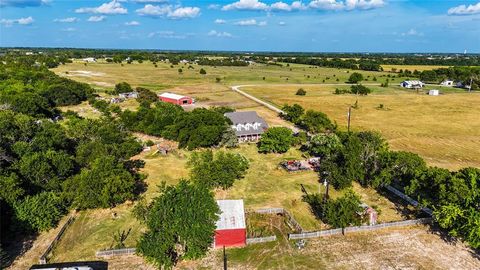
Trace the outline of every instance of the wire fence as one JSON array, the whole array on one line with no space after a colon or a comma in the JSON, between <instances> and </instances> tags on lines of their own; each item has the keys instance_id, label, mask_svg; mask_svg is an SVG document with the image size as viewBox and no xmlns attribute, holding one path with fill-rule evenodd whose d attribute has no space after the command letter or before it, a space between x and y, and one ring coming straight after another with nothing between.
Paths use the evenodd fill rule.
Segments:
<instances>
[{"instance_id":1,"label":"wire fence","mask_svg":"<svg viewBox=\"0 0 480 270\"><path fill-rule=\"evenodd\" d=\"M47 263L47 259L49 255L55 246L59 241L63 235L69 225L74 221L76 216L76 212L74 212L68 219L64 225L62 226L60 230L52 241L49 245L44 253L40 256L39 261L40 264L45 264Z\"/></svg>"},{"instance_id":2,"label":"wire fence","mask_svg":"<svg viewBox=\"0 0 480 270\"><path fill-rule=\"evenodd\" d=\"M344 233L351 232L370 231L382 229L386 228L399 227L413 225L424 224L428 224L432 222L432 218L421 218L419 219L402 221L385 223L373 225L367 225L347 227L343 230ZM308 232L296 234L289 234L288 236L289 240L298 239L315 238L325 236L333 235L337 235L342 233L342 229L338 228L339 229L324 230L320 231Z\"/></svg>"},{"instance_id":3,"label":"wire fence","mask_svg":"<svg viewBox=\"0 0 480 270\"><path fill-rule=\"evenodd\" d=\"M283 208L266 208L264 209L259 209L251 211L252 212L260 214L282 214L286 217L287 222L295 231L300 233L304 231L302 227L301 226L288 211Z\"/></svg>"},{"instance_id":4,"label":"wire fence","mask_svg":"<svg viewBox=\"0 0 480 270\"><path fill-rule=\"evenodd\" d=\"M96 257L106 257L115 256L128 255L135 254L136 250L136 248L125 248L121 249L103 250L95 252Z\"/></svg>"}]
</instances>

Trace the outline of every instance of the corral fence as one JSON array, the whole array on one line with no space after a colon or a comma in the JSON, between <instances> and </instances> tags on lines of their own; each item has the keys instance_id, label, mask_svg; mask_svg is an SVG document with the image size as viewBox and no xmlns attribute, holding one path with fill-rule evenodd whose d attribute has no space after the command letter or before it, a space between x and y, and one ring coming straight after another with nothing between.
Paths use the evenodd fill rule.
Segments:
<instances>
[{"instance_id":1,"label":"corral fence","mask_svg":"<svg viewBox=\"0 0 480 270\"><path fill-rule=\"evenodd\" d=\"M136 250L136 248L125 248L121 249L103 250L95 252L96 257L108 257L115 256L128 255L135 254Z\"/></svg>"},{"instance_id":2,"label":"corral fence","mask_svg":"<svg viewBox=\"0 0 480 270\"><path fill-rule=\"evenodd\" d=\"M47 263L47 259L49 255L55 246L59 241L63 235L70 224L74 221L76 216L76 212L74 212L68 219L61 228L55 237L49 245L44 253L40 256L39 261L40 264L45 264Z\"/></svg>"},{"instance_id":3,"label":"corral fence","mask_svg":"<svg viewBox=\"0 0 480 270\"><path fill-rule=\"evenodd\" d=\"M276 239L277 239L275 235L266 237L251 238L247 238L246 241L247 245L249 244L262 243L276 241Z\"/></svg>"},{"instance_id":4,"label":"corral fence","mask_svg":"<svg viewBox=\"0 0 480 270\"><path fill-rule=\"evenodd\" d=\"M300 224L298 223L288 211L283 208L266 208L264 209L260 209L249 211L247 212L251 212L261 214L283 214L286 218L287 223L292 227L295 231L300 233L304 231Z\"/></svg>"},{"instance_id":5,"label":"corral fence","mask_svg":"<svg viewBox=\"0 0 480 270\"><path fill-rule=\"evenodd\" d=\"M384 187L389 191L406 201L410 204L415 207L420 207L422 211L430 216L434 215L433 214L433 211L430 209L426 207L422 207L418 202L407 195L403 193L395 188L389 185L385 185Z\"/></svg>"},{"instance_id":6,"label":"corral fence","mask_svg":"<svg viewBox=\"0 0 480 270\"><path fill-rule=\"evenodd\" d=\"M413 225L424 224L428 224L432 222L432 218L420 218L420 219L400 221L396 222L383 223L374 225L367 225L347 227L344 230L345 233L352 232L370 231L382 229L386 228L399 227ZM342 234L342 228L326 230L319 231L309 232L294 234L289 234L288 236L289 240L298 239L315 238L325 236Z\"/></svg>"}]
</instances>

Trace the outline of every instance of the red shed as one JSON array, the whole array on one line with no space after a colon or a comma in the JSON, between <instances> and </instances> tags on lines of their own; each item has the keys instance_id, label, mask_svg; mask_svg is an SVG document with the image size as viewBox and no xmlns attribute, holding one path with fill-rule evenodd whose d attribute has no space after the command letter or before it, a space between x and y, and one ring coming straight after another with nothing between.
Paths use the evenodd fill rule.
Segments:
<instances>
[{"instance_id":1,"label":"red shed","mask_svg":"<svg viewBox=\"0 0 480 270\"><path fill-rule=\"evenodd\" d=\"M230 247L241 247L246 245L246 229L244 207L243 200L217 200L217 203L221 211L219 218L216 224L215 239L214 244L215 248Z\"/></svg>"},{"instance_id":2,"label":"red shed","mask_svg":"<svg viewBox=\"0 0 480 270\"><path fill-rule=\"evenodd\" d=\"M171 93L164 93L160 95L159 94L159 99L164 102L167 102L178 105L186 105L191 104L193 103L193 99L191 97L179 95Z\"/></svg>"}]
</instances>

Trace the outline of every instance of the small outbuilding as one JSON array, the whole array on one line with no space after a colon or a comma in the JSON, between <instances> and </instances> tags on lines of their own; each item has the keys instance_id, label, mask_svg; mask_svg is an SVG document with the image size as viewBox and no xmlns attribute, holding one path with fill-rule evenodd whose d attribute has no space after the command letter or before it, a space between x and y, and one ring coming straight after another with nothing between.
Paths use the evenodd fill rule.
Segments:
<instances>
[{"instance_id":1,"label":"small outbuilding","mask_svg":"<svg viewBox=\"0 0 480 270\"><path fill-rule=\"evenodd\" d=\"M137 92L133 91L135 92L130 92L120 93L119 96L120 98L127 99L134 99L138 98L138 92Z\"/></svg>"},{"instance_id":2,"label":"small outbuilding","mask_svg":"<svg viewBox=\"0 0 480 270\"><path fill-rule=\"evenodd\" d=\"M404 81L400 83L400 86L405 88L412 89L416 89L423 88L425 84L425 83L422 82L417 80L410 80L408 81Z\"/></svg>"},{"instance_id":3,"label":"small outbuilding","mask_svg":"<svg viewBox=\"0 0 480 270\"><path fill-rule=\"evenodd\" d=\"M216 223L216 227L214 239L214 248L231 247L242 247L246 245L246 223L243 200L217 200L217 203L220 209L221 213Z\"/></svg>"},{"instance_id":4,"label":"small outbuilding","mask_svg":"<svg viewBox=\"0 0 480 270\"><path fill-rule=\"evenodd\" d=\"M439 90L435 89L431 89L433 90L429 90L428 95L433 96L438 96L439 94Z\"/></svg>"},{"instance_id":5,"label":"small outbuilding","mask_svg":"<svg viewBox=\"0 0 480 270\"><path fill-rule=\"evenodd\" d=\"M194 101L191 97L187 96L177 95L179 94L170 93L166 92L158 96L161 101L170 103L178 105L189 105L194 103Z\"/></svg>"},{"instance_id":6,"label":"small outbuilding","mask_svg":"<svg viewBox=\"0 0 480 270\"><path fill-rule=\"evenodd\" d=\"M454 81L452 80L445 80L441 82L441 85L444 86L454 86Z\"/></svg>"},{"instance_id":7,"label":"small outbuilding","mask_svg":"<svg viewBox=\"0 0 480 270\"><path fill-rule=\"evenodd\" d=\"M97 62L97 59L93 57L86 57L88 58L83 58L82 60L87 63L93 63Z\"/></svg>"}]
</instances>

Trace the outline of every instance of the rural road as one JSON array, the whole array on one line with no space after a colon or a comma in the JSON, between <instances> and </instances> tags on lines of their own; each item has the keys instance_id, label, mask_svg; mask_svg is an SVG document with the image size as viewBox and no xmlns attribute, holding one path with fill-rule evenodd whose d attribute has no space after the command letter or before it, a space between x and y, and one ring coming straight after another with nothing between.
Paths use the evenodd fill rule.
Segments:
<instances>
[{"instance_id":1,"label":"rural road","mask_svg":"<svg viewBox=\"0 0 480 270\"><path fill-rule=\"evenodd\" d=\"M236 92L260 104L278 113L284 113L282 110L268 103L249 94L239 89L243 87L260 86L264 86L262 85L237 85L235 86L231 86L231 89ZM335 83L337 84L331 83L333 84L303 84L304 85L312 85L333 86L348 86L353 84L341 83ZM371 83L369 84L362 84L371 86L380 85L379 83ZM268 84L268 86L274 86L278 84ZM286 84L279 84L277 85L279 86L283 86ZM302 85L302 84L298 84L298 85Z\"/></svg>"}]
</instances>

